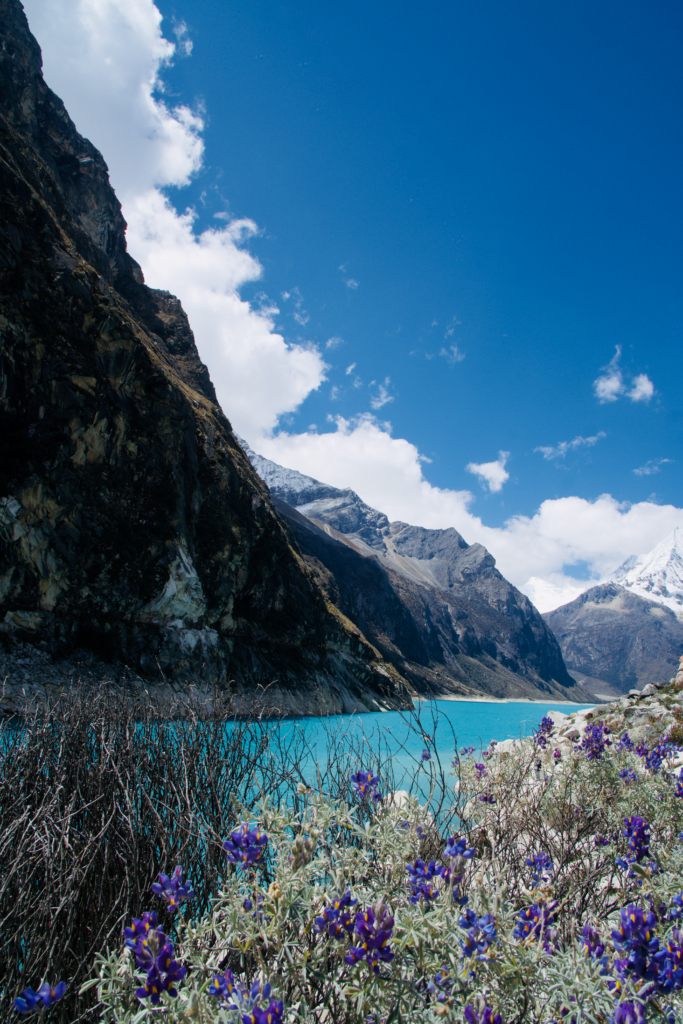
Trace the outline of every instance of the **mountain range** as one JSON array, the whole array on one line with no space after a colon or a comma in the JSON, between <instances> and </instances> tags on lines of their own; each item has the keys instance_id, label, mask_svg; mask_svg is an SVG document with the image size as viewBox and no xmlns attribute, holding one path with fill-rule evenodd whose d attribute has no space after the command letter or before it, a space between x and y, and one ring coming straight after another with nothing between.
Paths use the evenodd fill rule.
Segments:
<instances>
[{"instance_id":1,"label":"mountain range","mask_svg":"<svg viewBox=\"0 0 683 1024\"><path fill-rule=\"evenodd\" d=\"M630 557L603 582L585 591L572 601L543 615L559 642L567 667L586 688L605 697L617 695L653 682L666 680L675 674L683 647L683 531L677 527L649 553Z\"/></svg>"},{"instance_id":2,"label":"mountain range","mask_svg":"<svg viewBox=\"0 0 683 1024\"><path fill-rule=\"evenodd\" d=\"M455 529L431 530L400 522L390 523L385 514L366 505L353 490L336 488L261 457L241 442L256 471L268 487L275 506L286 519L305 560L327 595L373 644L421 694L435 696L537 698L542 695L579 701L591 699L566 671L558 643L531 602L499 574L492 555L480 544L469 545Z\"/></svg>"}]
</instances>

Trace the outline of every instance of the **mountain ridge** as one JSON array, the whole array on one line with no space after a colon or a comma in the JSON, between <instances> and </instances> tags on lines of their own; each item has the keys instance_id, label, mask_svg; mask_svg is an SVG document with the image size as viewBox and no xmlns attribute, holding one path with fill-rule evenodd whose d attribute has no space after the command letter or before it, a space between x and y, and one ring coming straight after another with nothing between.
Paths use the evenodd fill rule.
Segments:
<instances>
[{"instance_id":1,"label":"mountain ridge","mask_svg":"<svg viewBox=\"0 0 683 1024\"><path fill-rule=\"evenodd\" d=\"M469 545L455 529L431 530L399 522L390 523L385 514L367 505L352 489L334 487L263 458L241 441L251 462L268 487L277 507L289 520L300 549L328 593L421 694L533 698L554 693L556 699L590 699L567 673L557 642L527 598L508 583L495 568L495 558L480 544Z\"/></svg>"}]
</instances>

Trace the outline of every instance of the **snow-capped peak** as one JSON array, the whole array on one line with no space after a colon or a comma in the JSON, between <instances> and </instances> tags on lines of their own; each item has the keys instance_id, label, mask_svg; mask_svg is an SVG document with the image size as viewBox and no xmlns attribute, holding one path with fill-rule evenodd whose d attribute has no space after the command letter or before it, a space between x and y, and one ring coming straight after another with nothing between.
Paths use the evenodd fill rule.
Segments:
<instances>
[{"instance_id":1,"label":"snow-capped peak","mask_svg":"<svg viewBox=\"0 0 683 1024\"><path fill-rule=\"evenodd\" d=\"M608 580L612 581L640 596L669 608L683 621L683 529L677 527L647 554L638 556L631 556L609 576Z\"/></svg>"}]
</instances>

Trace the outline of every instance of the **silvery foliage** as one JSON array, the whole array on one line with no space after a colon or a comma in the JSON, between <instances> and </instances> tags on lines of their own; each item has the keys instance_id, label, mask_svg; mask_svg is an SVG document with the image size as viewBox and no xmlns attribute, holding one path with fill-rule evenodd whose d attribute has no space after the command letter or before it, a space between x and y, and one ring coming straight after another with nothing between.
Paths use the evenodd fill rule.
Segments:
<instances>
[{"instance_id":1,"label":"silvery foliage","mask_svg":"<svg viewBox=\"0 0 683 1024\"><path fill-rule=\"evenodd\" d=\"M643 1003L647 1020L683 1020L683 1000L680 990L658 995L650 984L628 977L614 990L614 960L620 955L609 938L627 904L659 909L658 936L662 947L679 922L666 913L683 886L683 804L670 773L650 774L633 752L615 749L602 759L590 761L577 749L558 761L529 742L503 757L489 755L484 776L470 755L454 761L454 793L461 811L461 833L475 849L474 858L450 863L451 877L441 878L439 898L411 903L406 865L419 858L443 860L447 836L441 836L428 811L413 798L398 805L385 798L369 813L368 803L337 803L309 790L303 808L273 807L265 799L257 810L258 823L268 836L268 857L255 869L228 866L209 917L194 922L186 909L177 916L176 957L190 969L176 1000L165 995L157 1011L143 1004L133 995L141 980L129 951L119 948L97 959L95 976L84 988L96 986L102 1021L123 1024L154 1019L242 1024L249 1016L248 994L270 983L273 997L284 1001L284 1020L296 1024L462 1021L467 1007L469 1020L500 1012L504 1024L607 1024L621 1002ZM359 935L336 939L316 927L316 917L347 891L357 901L353 911L386 907L394 919L390 943L394 958L375 973L366 962L350 964L344 959ZM615 863L627 849L623 833L624 817L639 814L651 824L650 856L627 872ZM495 918L495 941L466 956L465 910L453 898L456 887L469 898L466 911ZM553 926L519 939L520 911L538 905L552 909ZM214 977L228 967L239 982L241 997L223 1002L209 994ZM586 923L598 929L605 947L603 956L592 959L582 943L581 930ZM543 851L553 868L533 877L525 859Z\"/></svg>"}]
</instances>

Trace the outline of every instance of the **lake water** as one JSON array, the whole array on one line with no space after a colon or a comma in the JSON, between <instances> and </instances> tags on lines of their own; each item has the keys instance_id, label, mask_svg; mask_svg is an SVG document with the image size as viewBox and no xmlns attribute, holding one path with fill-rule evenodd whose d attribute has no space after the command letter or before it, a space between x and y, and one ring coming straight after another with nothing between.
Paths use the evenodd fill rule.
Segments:
<instances>
[{"instance_id":1,"label":"lake water","mask_svg":"<svg viewBox=\"0 0 683 1024\"><path fill-rule=\"evenodd\" d=\"M457 749L472 746L477 753L493 740L517 739L533 734L541 719L551 709L568 714L595 705L575 704L513 702L479 702L438 700L430 702L416 702L415 716L394 712L331 716L323 720L312 718L290 720L279 725L284 743L304 738L308 751L302 762L308 772L314 770L315 762L326 763L328 751L333 742L349 743L358 748L363 762L358 768L369 770L389 755L399 784L403 775L411 775L419 763L424 746L437 751L442 765L448 768ZM426 743L421 730L429 737Z\"/></svg>"}]
</instances>

